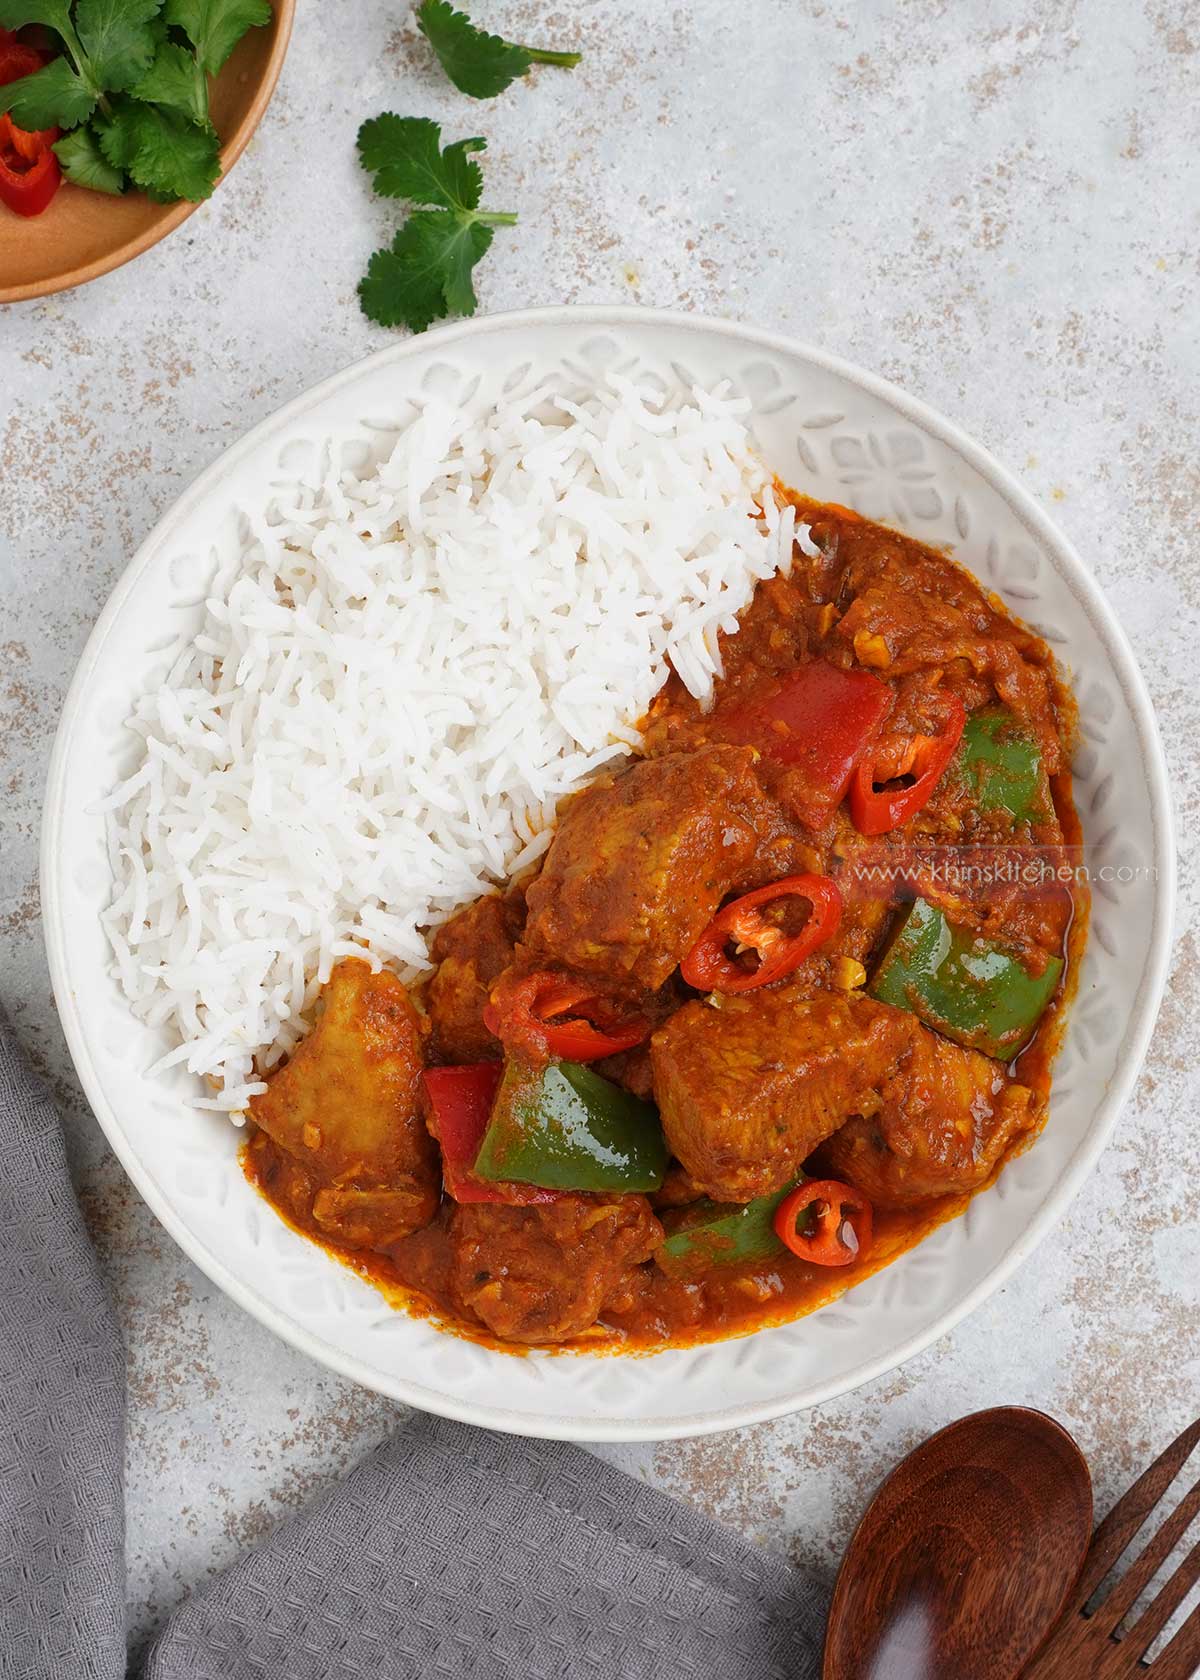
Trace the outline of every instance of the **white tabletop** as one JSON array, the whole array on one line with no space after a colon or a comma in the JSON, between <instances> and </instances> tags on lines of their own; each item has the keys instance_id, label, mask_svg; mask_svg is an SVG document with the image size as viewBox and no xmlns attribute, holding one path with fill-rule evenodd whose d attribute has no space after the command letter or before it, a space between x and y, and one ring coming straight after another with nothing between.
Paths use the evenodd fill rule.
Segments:
<instances>
[{"instance_id":1,"label":"white tabletop","mask_svg":"<svg viewBox=\"0 0 1200 1680\"><path fill-rule=\"evenodd\" d=\"M371 249L391 238L397 211L370 196L352 150L357 124L384 109L436 117L448 138L485 134L486 205L519 212L478 272L481 309L616 299L710 312L792 332L897 380L963 425L1021 475L1075 542L1114 602L1148 678L1166 738L1186 854L1173 984L1138 1090L1097 1173L1060 1227L999 1297L905 1369L820 1410L711 1440L602 1451L762 1543L829 1570L868 1492L893 1461L939 1424L990 1403L1043 1407L1072 1427L1093 1462L1101 1501L1200 1407L1200 998L1194 858L1200 789L1200 473L1200 309L1200 16L1191 0L1043 0L1043 4L877 0L842 7L817 0L574 0L474 0L476 19L524 40L584 49L578 72L541 71L494 102L467 101L437 74L401 0L361 0L355 7L303 6L278 94L246 156L218 195L160 248L81 291L0 311L0 996L63 1107L81 1196L119 1302L129 1348L128 1545L134 1635L359 1456L395 1423L400 1409L321 1370L241 1313L181 1256L126 1182L78 1094L51 1000L38 923L37 848L42 779L62 698L90 627L134 547L189 480L248 426L311 384L389 340L360 316L354 289Z\"/></svg>"}]
</instances>

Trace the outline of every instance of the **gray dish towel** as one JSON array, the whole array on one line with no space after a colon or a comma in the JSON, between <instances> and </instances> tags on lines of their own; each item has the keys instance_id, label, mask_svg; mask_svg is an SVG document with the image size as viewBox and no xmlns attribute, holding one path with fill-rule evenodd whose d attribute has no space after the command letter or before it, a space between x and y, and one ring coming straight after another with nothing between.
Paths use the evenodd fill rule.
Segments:
<instances>
[{"instance_id":1,"label":"gray dish towel","mask_svg":"<svg viewBox=\"0 0 1200 1680\"><path fill-rule=\"evenodd\" d=\"M781 1558L756 1550L696 1513L569 1445L522 1441L419 1416L324 1497L181 1606L158 1635L147 1658L143 1680L615 1680L813 1680L818 1671L823 1607L820 1594ZM116 1322L68 1177L58 1119L0 1019L0 1675L5 1680L122 1680L125 1675L122 1474L124 1357Z\"/></svg>"}]
</instances>

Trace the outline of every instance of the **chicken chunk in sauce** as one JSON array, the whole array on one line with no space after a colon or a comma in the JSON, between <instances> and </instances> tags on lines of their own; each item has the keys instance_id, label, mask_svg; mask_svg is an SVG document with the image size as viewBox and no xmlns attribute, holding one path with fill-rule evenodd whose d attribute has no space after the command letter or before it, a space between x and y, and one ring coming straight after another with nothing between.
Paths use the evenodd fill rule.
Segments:
<instances>
[{"instance_id":1,"label":"chicken chunk in sauce","mask_svg":"<svg viewBox=\"0 0 1200 1680\"><path fill-rule=\"evenodd\" d=\"M542 871L527 891L528 917L522 949L532 963L557 965L616 987L654 991L665 983L753 858L759 833L769 810L753 773L755 753L746 747L718 746L643 762L574 796L564 807Z\"/></svg>"},{"instance_id":2,"label":"chicken chunk in sauce","mask_svg":"<svg viewBox=\"0 0 1200 1680\"><path fill-rule=\"evenodd\" d=\"M517 1207L494 1204L468 1204L455 1208L450 1219L451 1288L465 1309L505 1342L544 1343L566 1341L587 1331L608 1306L619 1307L630 1292L632 1268L649 1259L664 1234L645 1197L632 1195L611 1199L565 1193L544 1206Z\"/></svg>"},{"instance_id":3,"label":"chicken chunk in sauce","mask_svg":"<svg viewBox=\"0 0 1200 1680\"><path fill-rule=\"evenodd\" d=\"M466 1063L498 1057L499 1045L482 1018L492 985L513 962L522 920L520 900L493 895L478 899L437 930L431 945L431 957L436 967L426 993L435 1053L441 1062Z\"/></svg>"},{"instance_id":4,"label":"chicken chunk in sauce","mask_svg":"<svg viewBox=\"0 0 1200 1680\"><path fill-rule=\"evenodd\" d=\"M1016 1141L1040 1120L1039 1106L1029 1088L1006 1077L1004 1067L975 1051L963 1049L916 1024L909 1052L893 1076L881 1085L875 1114L853 1118L832 1136L821 1154L833 1175L851 1182L879 1208L908 1208L934 1197L969 1193L986 1184Z\"/></svg>"},{"instance_id":5,"label":"chicken chunk in sauce","mask_svg":"<svg viewBox=\"0 0 1200 1680\"><path fill-rule=\"evenodd\" d=\"M250 1105L250 1119L289 1162L278 1181L289 1189L292 1217L351 1247L373 1247L391 1242L430 1222L440 1198L440 1161L418 1108L422 1055L419 1019L403 983L386 969L373 974L368 962L348 958L335 967L322 995L323 1009L318 1024Z\"/></svg>"},{"instance_id":6,"label":"chicken chunk in sauce","mask_svg":"<svg viewBox=\"0 0 1200 1680\"><path fill-rule=\"evenodd\" d=\"M829 992L806 1001L785 990L723 1000L718 1008L695 1000L676 1013L651 1041L654 1088L668 1145L693 1182L717 1202L744 1202L783 1185L796 1174L805 1159L851 1115L877 1107L877 1086L897 1062L896 1037L888 1011Z\"/></svg>"},{"instance_id":7,"label":"chicken chunk in sauce","mask_svg":"<svg viewBox=\"0 0 1200 1680\"><path fill-rule=\"evenodd\" d=\"M743 1202L786 1185L818 1147L851 1120L878 1117L877 1131L897 1144L888 1154L889 1205L902 1205L964 1190L982 1182L1015 1133L1033 1123L1029 1090L1010 1083L999 1063L936 1036L911 1014L864 997L827 993L801 1001L783 989L751 1000L727 1000L719 1010L694 1002L678 1012L653 1040L654 1087L668 1143L692 1180L717 1202ZM847 1167L846 1175L870 1196L870 1188Z\"/></svg>"}]
</instances>

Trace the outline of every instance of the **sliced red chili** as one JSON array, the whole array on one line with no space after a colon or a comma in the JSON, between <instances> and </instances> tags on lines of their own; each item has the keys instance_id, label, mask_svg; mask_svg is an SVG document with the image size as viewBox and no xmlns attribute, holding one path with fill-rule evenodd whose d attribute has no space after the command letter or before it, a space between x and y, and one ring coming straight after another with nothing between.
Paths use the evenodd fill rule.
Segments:
<instances>
[{"instance_id":1,"label":"sliced red chili","mask_svg":"<svg viewBox=\"0 0 1200 1680\"><path fill-rule=\"evenodd\" d=\"M856 1188L843 1182L830 1180L809 1180L799 1185L784 1198L775 1213L774 1228L778 1237L794 1255L813 1264L830 1267L848 1265L864 1257L870 1249L873 1231L873 1214L871 1204Z\"/></svg>"},{"instance_id":2,"label":"sliced red chili","mask_svg":"<svg viewBox=\"0 0 1200 1680\"><path fill-rule=\"evenodd\" d=\"M61 184L61 168L51 146L60 136L57 128L35 131L22 129L5 113L0 116L0 200L18 214L29 217L39 214L46 208ZM6 85L36 73L46 63L46 55L22 43L6 32L0 39L0 85Z\"/></svg>"},{"instance_id":3,"label":"sliced red chili","mask_svg":"<svg viewBox=\"0 0 1200 1680\"><path fill-rule=\"evenodd\" d=\"M788 877L740 897L724 907L709 924L681 964L680 973L687 984L701 991L744 992L769 984L790 973L835 933L841 919L841 897L835 882L825 875L807 874ZM808 900L811 910L801 929L789 935L777 917L787 899L799 897ZM748 967L740 958L752 951L757 953L758 964ZM768 915L768 906L776 906L776 917ZM731 943L739 948L733 956L728 949Z\"/></svg>"},{"instance_id":4,"label":"sliced red chili","mask_svg":"<svg viewBox=\"0 0 1200 1680\"><path fill-rule=\"evenodd\" d=\"M618 1007L592 991L586 983L548 970L522 976L504 975L494 987L483 1013L484 1025L508 1046L536 1055L586 1063L632 1048L646 1039L652 1030L652 1022L623 1013Z\"/></svg>"},{"instance_id":5,"label":"sliced red chili","mask_svg":"<svg viewBox=\"0 0 1200 1680\"><path fill-rule=\"evenodd\" d=\"M957 695L947 692L939 697L943 716L934 734L914 736L899 767L885 765L886 779L879 783L881 768L878 753L868 750L856 767L850 790L850 814L856 828L865 836L879 836L901 826L925 807L959 746L966 721L966 710Z\"/></svg>"},{"instance_id":6,"label":"sliced red chili","mask_svg":"<svg viewBox=\"0 0 1200 1680\"><path fill-rule=\"evenodd\" d=\"M61 183L61 168L52 147L59 134L57 127L36 132L19 128L6 112L0 115L0 200L16 213L26 217L37 216L47 207ZM28 50L13 46L0 53L0 83L17 76L5 77L3 68ZM40 61L38 54L30 53L35 69Z\"/></svg>"},{"instance_id":7,"label":"sliced red chili","mask_svg":"<svg viewBox=\"0 0 1200 1680\"><path fill-rule=\"evenodd\" d=\"M427 1069L423 1074L429 1128L441 1148L445 1192L459 1203L514 1203L523 1205L555 1200L557 1192L533 1185L483 1180L472 1170L489 1122L504 1066L499 1061Z\"/></svg>"}]
</instances>

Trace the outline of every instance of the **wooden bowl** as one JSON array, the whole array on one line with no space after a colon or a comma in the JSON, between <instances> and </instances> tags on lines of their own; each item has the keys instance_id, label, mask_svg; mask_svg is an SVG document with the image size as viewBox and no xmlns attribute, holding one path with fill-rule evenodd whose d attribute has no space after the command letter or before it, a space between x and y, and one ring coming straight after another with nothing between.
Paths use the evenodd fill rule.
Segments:
<instances>
[{"instance_id":1,"label":"wooden bowl","mask_svg":"<svg viewBox=\"0 0 1200 1680\"><path fill-rule=\"evenodd\" d=\"M14 303L79 286L137 257L182 224L198 206L186 201L160 206L135 190L117 198L64 182L49 207L38 218L21 218L0 205L0 304ZM211 86L211 114L218 133L223 139L219 188L254 133L274 90L288 45L296 0L274 0L271 23L248 30Z\"/></svg>"}]
</instances>

